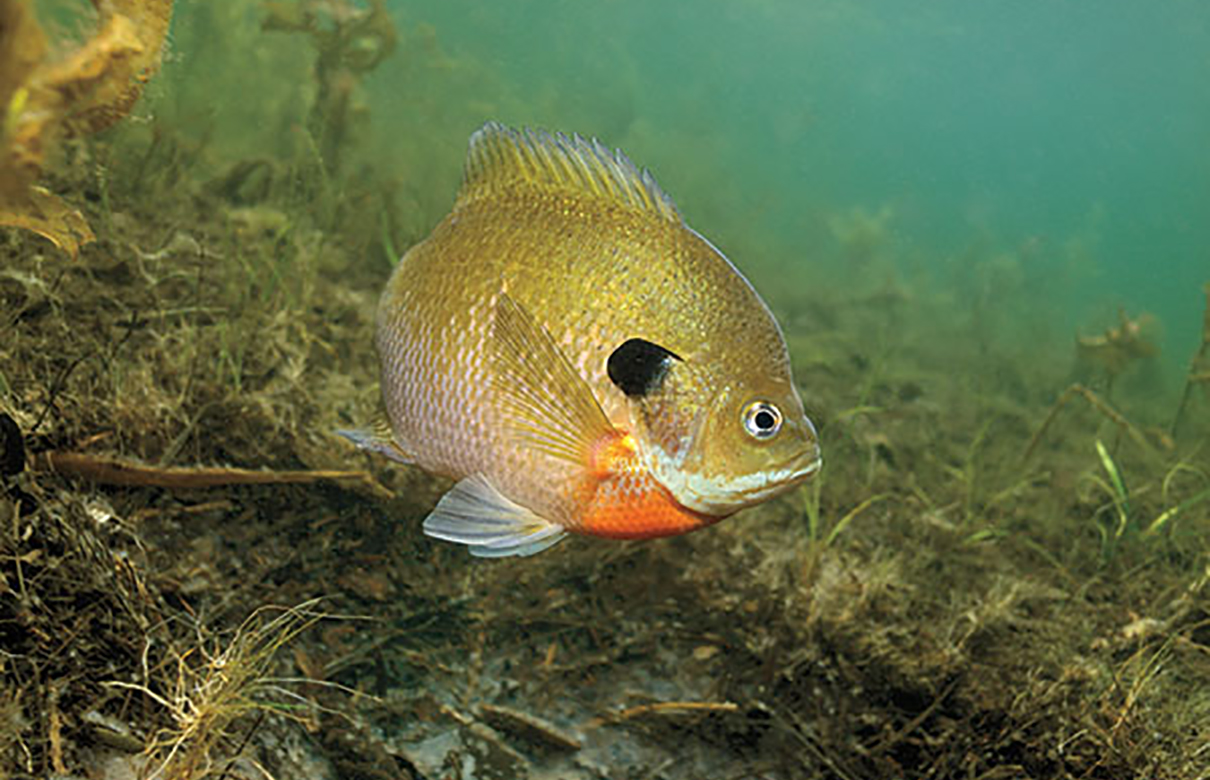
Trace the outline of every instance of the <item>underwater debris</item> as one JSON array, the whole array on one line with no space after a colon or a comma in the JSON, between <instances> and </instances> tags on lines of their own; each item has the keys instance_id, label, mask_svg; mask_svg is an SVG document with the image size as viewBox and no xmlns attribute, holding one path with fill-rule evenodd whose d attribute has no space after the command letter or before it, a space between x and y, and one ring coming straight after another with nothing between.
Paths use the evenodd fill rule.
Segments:
<instances>
[{"instance_id":1,"label":"underwater debris","mask_svg":"<svg viewBox=\"0 0 1210 780\"><path fill-rule=\"evenodd\" d=\"M46 39L28 0L8 0L0 6L0 109L4 118L0 128L0 226L20 227L41 235L74 258L80 246L95 239L82 215L50 191L35 186L58 139L86 135L108 128L126 116L140 96L145 84L157 72L172 13L173 0L92 0L99 17L96 34L64 59L50 61Z\"/></svg>"},{"instance_id":2,"label":"underwater debris","mask_svg":"<svg viewBox=\"0 0 1210 780\"><path fill-rule=\"evenodd\" d=\"M1129 318L1123 308L1119 308L1119 326L1108 328L1102 335L1077 338L1077 354L1079 362L1097 367L1102 371L1110 388L1116 378L1135 362L1156 356L1159 348L1146 336L1146 329L1154 318L1149 314L1145 313L1134 319Z\"/></svg>"},{"instance_id":3,"label":"underwater debris","mask_svg":"<svg viewBox=\"0 0 1210 780\"><path fill-rule=\"evenodd\" d=\"M481 718L494 729L511 734L523 740L553 749L575 751L582 749L582 741L575 735L537 716L506 707L484 703L479 708Z\"/></svg>"},{"instance_id":4,"label":"underwater debris","mask_svg":"<svg viewBox=\"0 0 1210 780\"><path fill-rule=\"evenodd\" d=\"M10 504L0 497L0 673L0 777L20 766L27 776L66 775L80 752L78 712L107 705L100 680L113 675L136 675L140 648L161 632L164 603L144 577L146 559L133 536L113 523L99 524L89 513L89 503L74 497L44 498L36 514L26 517L5 513ZM18 710L5 712L6 706L16 702ZM18 743L20 751L5 749Z\"/></svg>"},{"instance_id":5,"label":"underwater debris","mask_svg":"<svg viewBox=\"0 0 1210 780\"><path fill-rule=\"evenodd\" d=\"M654 715L659 716L711 713L732 713L740 711L740 706L733 702L666 701L635 705L600 718L600 722L621 722L635 718Z\"/></svg>"}]
</instances>

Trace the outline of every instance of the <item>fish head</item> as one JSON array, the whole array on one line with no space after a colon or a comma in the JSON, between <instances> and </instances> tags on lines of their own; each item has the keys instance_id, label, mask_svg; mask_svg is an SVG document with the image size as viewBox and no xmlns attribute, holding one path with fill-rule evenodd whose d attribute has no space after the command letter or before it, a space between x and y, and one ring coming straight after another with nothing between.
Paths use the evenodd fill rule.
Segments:
<instances>
[{"instance_id":1,"label":"fish head","mask_svg":"<svg viewBox=\"0 0 1210 780\"><path fill-rule=\"evenodd\" d=\"M667 351L656 382L622 389L627 392L636 443L644 464L681 505L707 515L723 517L787 491L814 475L822 464L816 429L806 414L788 370L765 374L757 373L720 385L716 375Z\"/></svg>"}]
</instances>

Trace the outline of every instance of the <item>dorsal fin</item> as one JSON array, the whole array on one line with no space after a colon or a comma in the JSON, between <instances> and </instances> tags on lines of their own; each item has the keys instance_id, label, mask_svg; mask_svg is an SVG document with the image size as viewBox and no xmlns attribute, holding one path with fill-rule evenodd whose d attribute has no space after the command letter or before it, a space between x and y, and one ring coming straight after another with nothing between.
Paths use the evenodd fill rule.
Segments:
<instances>
[{"instance_id":1,"label":"dorsal fin","mask_svg":"<svg viewBox=\"0 0 1210 780\"><path fill-rule=\"evenodd\" d=\"M518 131L490 120L471 136L463 180L457 200L461 203L506 186L528 185L540 188L573 192L622 204L680 223L681 217L673 201L659 186L649 171L640 169L619 150L612 151L598 140L525 128Z\"/></svg>"}]
</instances>

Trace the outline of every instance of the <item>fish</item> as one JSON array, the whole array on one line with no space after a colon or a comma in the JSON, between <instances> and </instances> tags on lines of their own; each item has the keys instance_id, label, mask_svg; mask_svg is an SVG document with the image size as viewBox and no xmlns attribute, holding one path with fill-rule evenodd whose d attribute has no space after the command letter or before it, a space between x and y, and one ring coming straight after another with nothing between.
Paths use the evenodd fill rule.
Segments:
<instances>
[{"instance_id":1,"label":"fish","mask_svg":"<svg viewBox=\"0 0 1210 780\"><path fill-rule=\"evenodd\" d=\"M822 464L817 430L806 414L794 380L784 337L771 311L745 277L712 243L690 227L650 172L595 139L487 122L471 136L460 188L448 215L397 263L380 297L375 324L383 417L368 429L339 432L360 447L456 481L422 523L427 536L465 545L475 557L532 556L570 535L644 540L695 531L785 492L817 473Z\"/></svg>"}]
</instances>

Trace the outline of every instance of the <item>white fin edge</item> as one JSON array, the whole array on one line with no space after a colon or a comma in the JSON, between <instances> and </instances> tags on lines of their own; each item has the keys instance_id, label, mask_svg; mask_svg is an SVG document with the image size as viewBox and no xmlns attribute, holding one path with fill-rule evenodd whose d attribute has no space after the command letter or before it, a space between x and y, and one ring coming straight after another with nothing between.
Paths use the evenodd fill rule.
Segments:
<instances>
[{"instance_id":1,"label":"white fin edge","mask_svg":"<svg viewBox=\"0 0 1210 780\"><path fill-rule=\"evenodd\" d=\"M466 545L473 556L488 558L533 555L550 547L566 536L565 528L542 518L504 496L483 475L475 474L463 479L444 495L422 524L425 534L434 538Z\"/></svg>"}]
</instances>

